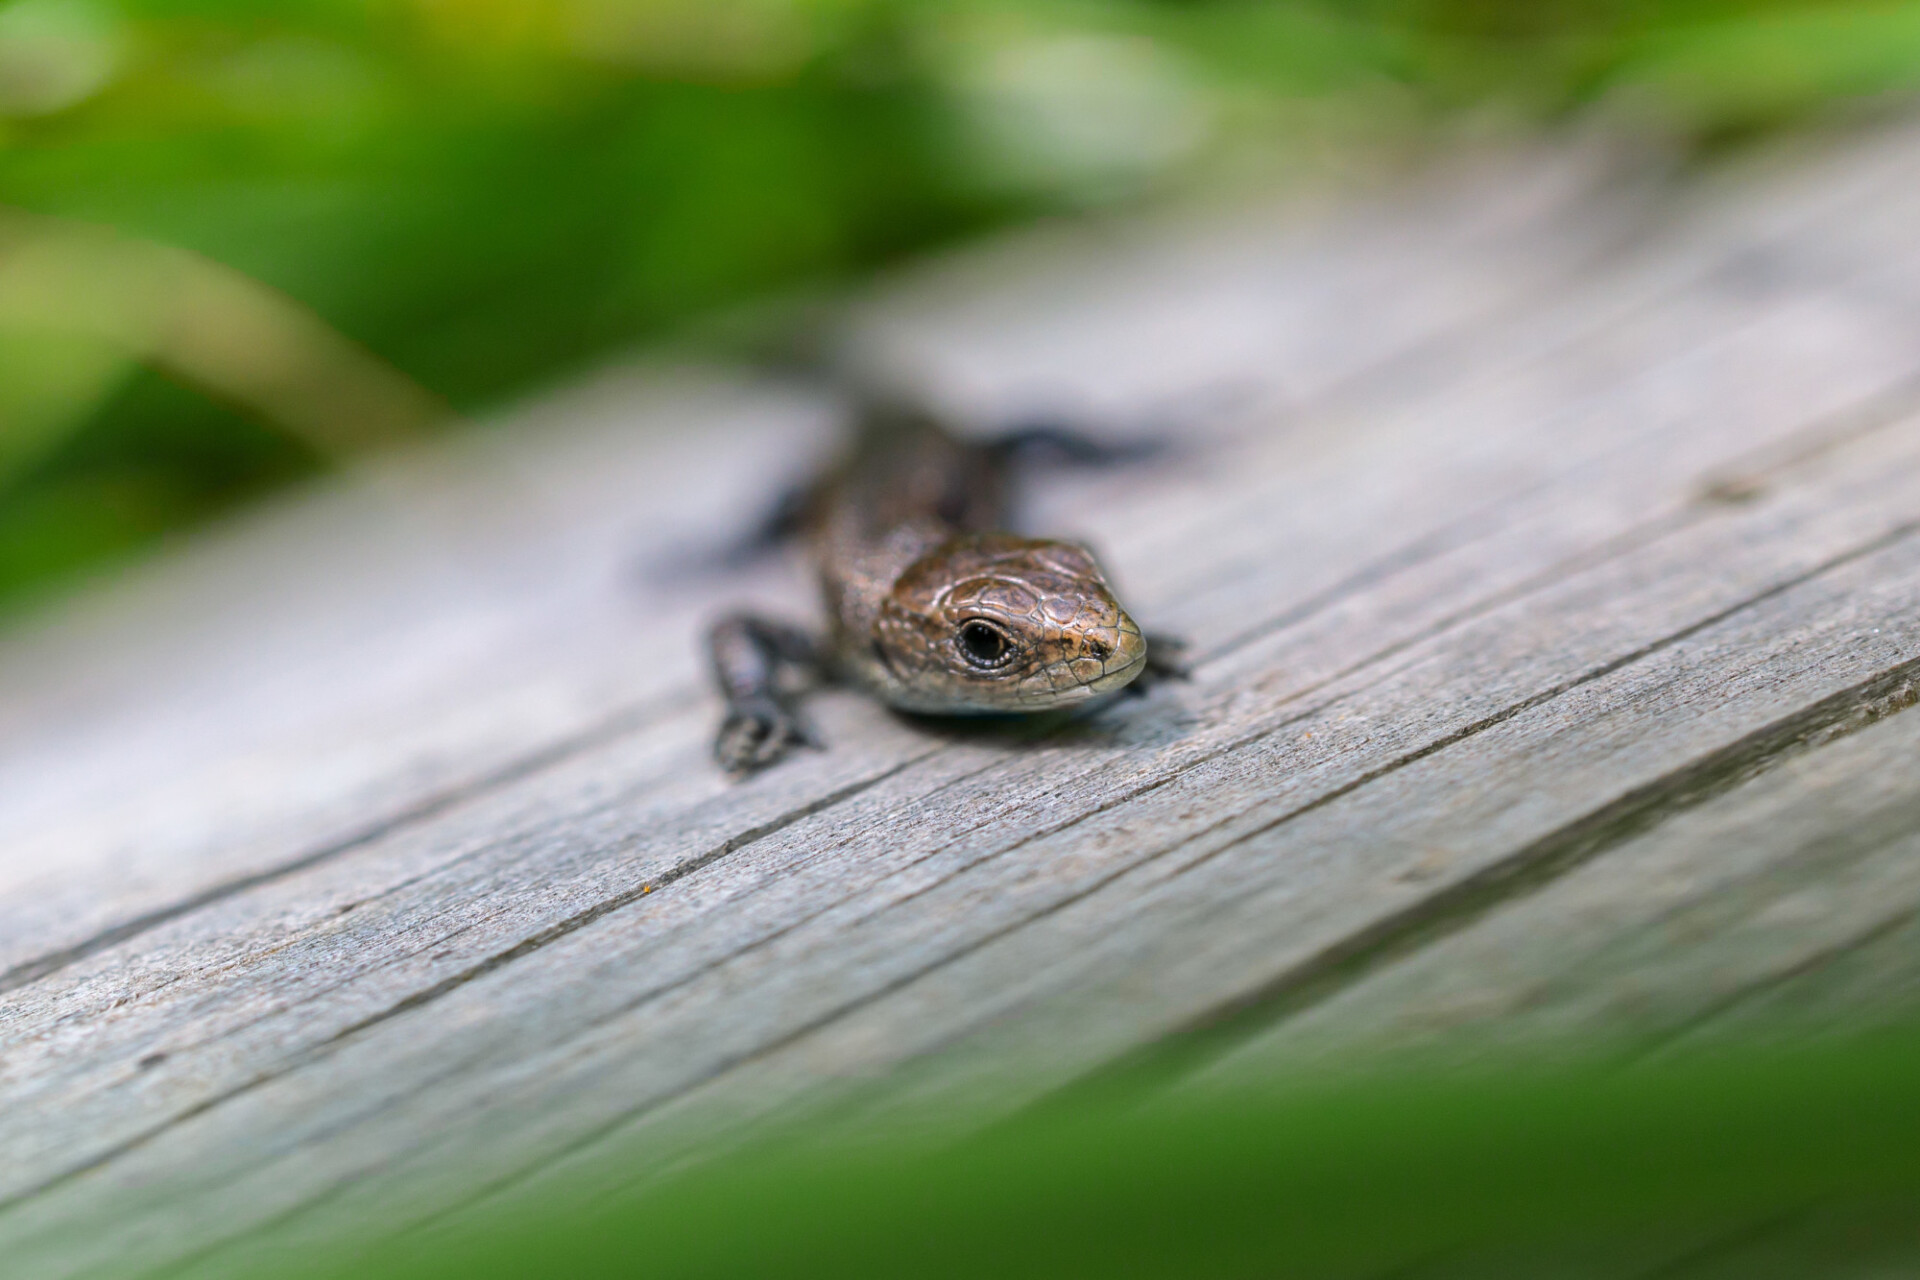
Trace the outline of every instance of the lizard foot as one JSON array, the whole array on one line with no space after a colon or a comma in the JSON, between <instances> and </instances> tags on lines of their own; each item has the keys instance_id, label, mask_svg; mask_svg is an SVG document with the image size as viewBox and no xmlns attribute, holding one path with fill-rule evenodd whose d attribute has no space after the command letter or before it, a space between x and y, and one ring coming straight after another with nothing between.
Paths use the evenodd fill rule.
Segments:
<instances>
[{"instance_id":1,"label":"lizard foot","mask_svg":"<svg viewBox=\"0 0 1920 1280\"><path fill-rule=\"evenodd\" d=\"M778 762L799 746L818 748L822 745L817 736L795 711L772 699L757 698L732 705L715 741L714 758L723 769L737 777L743 777Z\"/></svg>"}]
</instances>

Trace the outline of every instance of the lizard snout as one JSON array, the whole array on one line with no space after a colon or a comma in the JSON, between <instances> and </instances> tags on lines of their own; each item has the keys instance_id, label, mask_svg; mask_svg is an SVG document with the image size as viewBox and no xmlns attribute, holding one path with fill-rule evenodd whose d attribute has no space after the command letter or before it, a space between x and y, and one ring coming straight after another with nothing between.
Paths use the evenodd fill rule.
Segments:
<instances>
[{"instance_id":1,"label":"lizard snout","mask_svg":"<svg viewBox=\"0 0 1920 1280\"><path fill-rule=\"evenodd\" d=\"M1131 618L1122 613L1114 627L1098 629L1083 640L1081 655L1065 663L1076 685L1086 690L1088 695L1097 695L1123 688L1146 668L1147 644L1143 635Z\"/></svg>"}]
</instances>

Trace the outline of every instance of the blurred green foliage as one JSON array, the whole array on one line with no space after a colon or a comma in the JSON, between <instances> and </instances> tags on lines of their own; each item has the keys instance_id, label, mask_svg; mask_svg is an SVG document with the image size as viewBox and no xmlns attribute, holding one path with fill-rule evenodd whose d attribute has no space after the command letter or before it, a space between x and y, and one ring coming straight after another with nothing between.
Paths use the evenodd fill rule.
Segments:
<instances>
[{"instance_id":1,"label":"blurred green foliage","mask_svg":"<svg viewBox=\"0 0 1920 1280\"><path fill-rule=\"evenodd\" d=\"M539 1192L497 1197L398 1238L367 1222L360 1237L316 1249L298 1221L272 1228L243 1254L207 1257L183 1274L438 1278L579 1277L1060 1277L1516 1280L1910 1277L1920 1262L1920 1042L1899 1031L1860 1041L1789 1047L1729 1046L1632 1064L1486 1065L1468 1073L1379 1068L1347 1079L1178 1083L1150 1071L956 1137L952 1116L895 1113L895 1127L810 1124L770 1142L622 1188L601 1157L595 1182L550 1178Z\"/></svg>"},{"instance_id":2,"label":"blurred green foliage","mask_svg":"<svg viewBox=\"0 0 1920 1280\"><path fill-rule=\"evenodd\" d=\"M748 297L821 284L1022 216L1141 198L1236 156L1275 156L1303 138L1404 137L1468 109L1539 121L1598 103L1640 126L1707 141L1802 118L1832 102L1904 88L1920 75L1920 5L1805 0L296 0L8 0L0 5L0 206L200 254L284 294L463 412L540 382L608 350ZM187 375L115 325L76 325L9 274L34 232L0 221L0 604L332 459L332 439L293 428L219 380Z\"/></svg>"}]
</instances>

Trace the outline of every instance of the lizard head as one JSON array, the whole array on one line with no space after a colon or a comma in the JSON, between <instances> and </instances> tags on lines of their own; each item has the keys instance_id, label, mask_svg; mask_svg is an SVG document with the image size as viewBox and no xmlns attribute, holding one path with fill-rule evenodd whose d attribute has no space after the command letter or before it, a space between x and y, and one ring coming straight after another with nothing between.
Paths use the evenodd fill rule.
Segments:
<instances>
[{"instance_id":1,"label":"lizard head","mask_svg":"<svg viewBox=\"0 0 1920 1280\"><path fill-rule=\"evenodd\" d=\"M1139 628L1120 606L1090 553L1076 544L989 534L957 537L915 561L898 578L882 604L873 637L874 656L895 683L890 700L908 709L942 713L1005 713L1049 710L1119 689L1145 670L1146 644Z\"/></svg>"}]
</instances>

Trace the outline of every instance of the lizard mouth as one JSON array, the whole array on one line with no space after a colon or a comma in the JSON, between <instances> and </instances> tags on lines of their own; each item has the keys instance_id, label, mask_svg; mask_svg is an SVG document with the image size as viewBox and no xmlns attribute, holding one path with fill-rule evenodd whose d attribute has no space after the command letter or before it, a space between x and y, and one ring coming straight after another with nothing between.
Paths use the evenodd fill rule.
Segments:
<instances>
[{"instance_id":1,"label":"lizard mouth","mask_svg":"<svg viewBox=\"0 0 1920 1280\"><path fill-rule=\"evenodd\" d=\"M1146 667L1147 649L1144 638L1129 619L1123 619L1114 642L1108 646L1105 657L1083 656L1055 663L1023 682L1018 700L1029 709L1038 710L1080 701L1119 690L1139 676Z\"/></svg>"},{"instance_id":2,"label":"lizard mouth","mask_svg":"<svg viewBox=\"0 0 1920 1280\"><path fill-rule=\"evenodd\" d=\"M1094 659L1080 659L1071 665L1084 670L1092 677L1081 681L1091 697L1123 688L1143 672L1146 666L1147 652L1145 641L1137 632L1123 633L1122 642L1108 659L1098 664L1098 674L1092 674L1089 664L1094 664Z\"/></svg>"}]
</instances>

